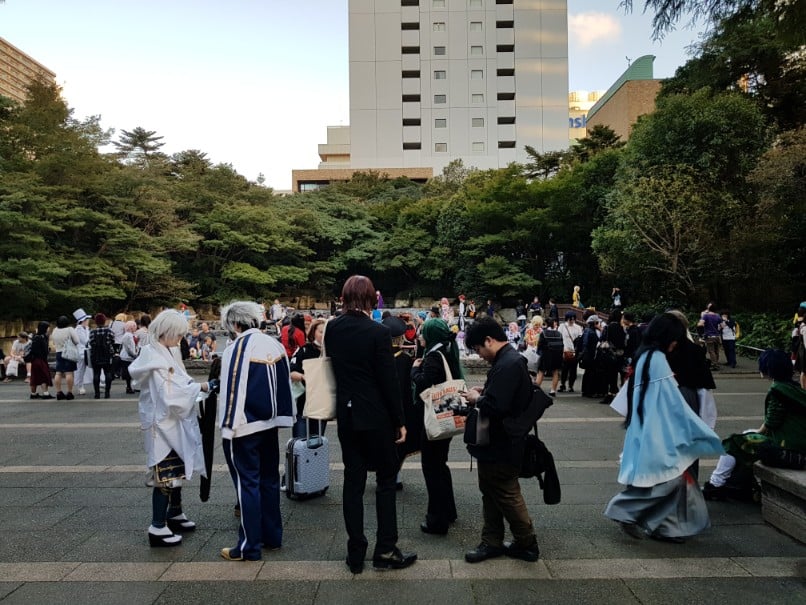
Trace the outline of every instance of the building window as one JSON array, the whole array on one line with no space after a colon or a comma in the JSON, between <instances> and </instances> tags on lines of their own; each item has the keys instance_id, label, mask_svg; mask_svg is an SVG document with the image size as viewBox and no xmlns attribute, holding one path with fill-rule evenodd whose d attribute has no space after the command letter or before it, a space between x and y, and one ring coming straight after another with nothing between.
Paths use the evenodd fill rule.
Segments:
<instances>
[{"instance_id":1,"label":"building window","mask_svg":"<svg viewBox=\"0 0 806 605\"><path fill-rule=\"evenodd\" d=\"M516 71L512 68L504 68L502 69L498 69L496 73L498 74L496 75L502 77L509 76L514 76Z\"/></svg>"},{"instance_id":2,"label":"building window","mask_svg":"<svg viewBox=\"0 0 806 605\"><path fill-rule=\"evenodd\" d=\"M471 123L472 127L484 127L485 123L484 122L484 118L482 117L473 117Z\"/></svg>"},{"instance_id":3,"label":"building window","mask_svg":"<svg viewBox=\"0 0 806 605\"><path fill-rule=\"evenodd\" d=\"M516 141L499 141L498 143L498 147L499 149L510 148L515 148L516 146Z\"/></svg>"},{"instance_id":4,"label":"building window","mask_svg":"<svg viewBox=\"0 0 806 605\"><path fill-rule=\"evenodd\" d=\"M432 7L435 8L444 8L446 4L445 0L432 0Z\"/></svg>"},{"instance_id":5,"label":"building window","mask_svg":"<svg viewBox=\"0 0 806 605\"><path fill-rule=\"evenodd\" d=\"M502 116L498 117L497 122L500 125L515 124L516 120L514 116Z\"/></svg>"},{"instance_id":6,"label":"building window","mask_svg":"<svg viewBox=\"0 0 806 605\"><path fill-rule=\"evenodd\" d=\"M513 0L496 0L496 4L503 5L513 4Z\"/></svg>"},{"instance_id":7,"label":"building window","mask_svg":"<svg viewBox=\"0 0 806 605\"><path fill-rule=\"evenodd\" d=\"M405 126L420 126L421 124L421 119L419 118L404 118L402 121L402 125Z\"/></svg>"},{"instance_id":8,"label":"building window","mask_svg":"<svg viewBox=\"0 0 806 605\"><path fill-rule=\"evenodd\" d=\"M484 102L484 95L480 93L475 93L471 95L471 102L474 104L483 104Z\"/></svg>"},{"instance_id":9,"label":"building window","mask_svg":"<svg viewBox=\"0 0 806 605\"><path fill-rule=\"evenodd\" d=\"M447 119L445 118L436 118L434 121L434 127L437 128L446 128L447 126Z\"/></svg>"},{"instance_id":10,"label":"building window","mask_svg":"<svg viewBox=\"0 0 806 605\"><path fill-rule=\"evenodd\" d=\"M418 22L405 22L401 24L401 29L404 30L419 30L420 28L420 23Z\"/></svg>"},{"instance_id":11,"label":"building window","mask_svg":"<svg viewBox=\"0 0 806 605\"><path fill-rule=\"evenodd\" d=\"M482 56L483 54L483 46L477 45L475 45L470 47L470 55L473 56Z\"/></svg>"},{"instance_id":12,"label":"building window","mask_svg":"<svg viewBox=\"0 0 806 605\"><path fill-rule=\"evenodd\" d=\"M434 104L445 104L446 102L446 95L444 94L437 94L435 95L434 96Z\"/></svg>"},{"instance_id":13,"label":"building window","mask_svg":"<svg viewBox=\"0 0 806 605\"><path fill-rule=\"evenodd\" d=\"M401 48L401 53L404 54L419 54L420 50L419 46L405 46Z\"/></svg>"},{"instance_id":14,"label":"building window","mask_svg":"<svg viewBox=\"0 0 806 605\"><path fill-rule=\"evenodd\" d=\"M474 152L484 152L485 148L484 146L484 142L472 142L471 149Z\"/></svg>"},{"instance_id":15,"label":"building window","mask_svg":"<svg viewBox=\"0 0 806 605\"><path fill-rule=\"evenodd\" d=\"M433 25L433 31L438 32L442 32L446 31L446 23L444 22L434 22Z\"/></svg>"},{"instance_id":16,"label":"building window","mask_svg":"<svg viewBox=\"0 0 806 605\"><path fill-rule=\"evenodd\" d=\"M483 23L479 21L470 21L469 31L474 32L481 32L483 29Z\"/></svg>"},{"instance_id":17,"label":"building window","mask_svg":"<svg viewBox=\"0 0 806 605\"><path fill-rule=\"evenodd\" d=\"M515 95L514 91L509 93L498 93L497 96L497 100L502 101L510 101L515 100Z\"/></svg>"},{"instance_id":18,"label":"building window","mask_svg":"<svg viewBox=\"0 0 806 605\"><path fill-rule=\"evenodd\" d=\"M434 150L435 152L439 153L443 153L447 152L447 143L435 143Z\"/></svg>"},{"instance_id":19,"label":"building window","mask_svg":"<svg viewBox=\"0 0 806 605\"><path fill-rule=\"evenodd\" d=\"M402 95L402 102L420 102L421 98L419 94L406 94Z\"/></svg>"},{"instance_id":20,"label":"building window","mask_svg":"<svg viewBox=\"0 0 806 605\"><path fill-rule=\"evenodd\" d=\"M418 70L406 70L402 71L402 78L420 78L420 71Z\"/></svg>"},{"instance_id":21,"label":"building window","mask_svg":"<svg viewBox=\"0 0 806 605\"><path fill-rule=\"evenodd\" d=\"M444 46L435 46L433 50L435 56L441 56L446 55L446 47Z\"/></svg>"},{"instance_id":22,"label":"building window","mask_svg":"<svg viewBox=\"0 0 806 605\"><path fill-rule=\"evenodd\" d=\"M403 150L420 150L421 148L421 143L419 142L404 142L403 145Z\"/></svg>"},{"instance_id":23,"label":"building window","mask_svg":"<svg viewBox=\"0 0 806 605\"><path fill-rule=\"evenodd\" d=\"M483 1L481 0L469 0L468 5L469 3L469 8L474 9L479 9L483 8Z\"/></svg>"},{"instance_id":24,"label":"building window","mask_svg":"<svg viewBox=\"0 0 806 605\"><path fill-rule=\"evenodd\" d=\"M496 21L496 28L501 29L510 29L514 28L514 21L510 20L499 20L501 21Z\"/></svg>"},{"instance_id":25,"label":"building window","mask_svg":"<svg viewBox=\"0 0 806 605\"><path fill-rule=\"evenodd\" d=\"M419 6L419 0L401 0L401 6Z\"/></svg>"},{"instance_id":26,"label":"building window","mask_svg":"<svg viewBox=\"0 0 806 605\"><path fill-rule=\"evenodd\" d=\"M471 70L470 75L470 79L473 80L479 80L483 79L483 70Z\"/></svg>"},{"instance_id":27,"label":"building window","mask_svg":"<svg viewBox=\"0 0 806 605\"><path fill-rule=\"evenodd\" d=\"M444 70L435 70L434 73L434 79L437 80L442 80L446 79L446 71Z\"/></svg>"},{"instance_id":28,"label":"building window","mask_svg":"<svg viewBox=\"0 0 806 605\"><path fill-rule=\"evenodd\" d=\"M497 53L498 52L514 52L514 44L500 44L496 46Z\"/></svg>"}]
</instances>

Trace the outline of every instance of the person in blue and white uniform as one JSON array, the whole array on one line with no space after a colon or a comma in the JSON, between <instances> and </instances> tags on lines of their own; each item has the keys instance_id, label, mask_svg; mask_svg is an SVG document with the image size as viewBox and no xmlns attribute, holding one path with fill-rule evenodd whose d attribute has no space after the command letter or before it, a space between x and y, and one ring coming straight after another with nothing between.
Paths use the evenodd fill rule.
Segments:
<instances>
[{"instance_id":1,"label":"person in blue and white uniform","mask_svg":"<svg viewBox=\"0 0 806 605\"><path fill-rule=\"evenodd\" d=\"M281 548L283 533L280 505L280 485L278 428L293 426L295 409L291 388L289 361L284 347L275 339L260 331L261 313L260 305L247 301L236 301L221 309L221 326L233 336L233 341L223 352L219 404L219 424L230 464L240 507L240 524L237 546L221 549L223 559L239 561L262 559L261 548L275 550Z\"/></svg>"}]
</instances>

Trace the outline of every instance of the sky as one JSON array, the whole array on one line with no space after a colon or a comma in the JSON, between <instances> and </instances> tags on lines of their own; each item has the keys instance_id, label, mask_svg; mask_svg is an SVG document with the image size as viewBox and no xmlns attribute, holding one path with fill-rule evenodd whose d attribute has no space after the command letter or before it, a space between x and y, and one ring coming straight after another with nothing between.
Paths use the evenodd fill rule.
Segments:
<instances>
[{"instance_id":1,"label":"sky","mask_svg":"<svg viewBox=\"0 0 806 605\"><path fill-rule=\"evenodd\" d=\"M7 0L0 4L0 36L56 73L56 80L76 118L101 115L101 125L118 133L139 126L163 136L163 151L169 154L188 149L200 149L215 163L229 163L251 181L263 173L267 185L279 190L290 189L292 168L316 168L319 161L317 145L326 141L326 126L349 124L349 93L347 0L139 0ZM569 90L605 90L625 71L628 61L650 53L656 56L654 77L668 77L688 59L687 47L698 39L698 31L683 24L659 43L651 40L651 14L642 14L643 0L635 0L635 12L626 16L618 0L569 0Z\"/></svg>"}]
</instances>

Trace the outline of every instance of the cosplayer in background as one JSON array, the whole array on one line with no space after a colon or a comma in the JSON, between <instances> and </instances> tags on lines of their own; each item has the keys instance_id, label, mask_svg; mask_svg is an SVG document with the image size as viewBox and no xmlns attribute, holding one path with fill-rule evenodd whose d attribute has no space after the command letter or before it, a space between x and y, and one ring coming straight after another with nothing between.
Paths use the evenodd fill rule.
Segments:
<instances>
[{"instance_id":1,"label":"cosplayer in background","mask_svg":"<svg viewBox=\"0 0 806 605\"><path fill-rule=\"evenodd\" d=\"M784 351L768 349L759 358L759 369L762 375L773 380L765 398L764 422L759 429L739 434L734 434L722 441L727 455L721 456L709 482L704 485L703 491L706 499L723 500L727 498L744 499L755 499L758 494L755 481L752 475L752 465L759 459L766 465L789 468L803 468L806 461L806 392L792 378L793 373L790 358Z\"/></svg>"},{"instance_id":2,"label":"cosplayer in background","mask_svg":"<svg viewBox=\"0 0 806 605\"><path fill-rule=\"evenodd\" d=\"M626 488L612 499L605 510L605 515L619 523L624 532L635 538L650 537L661 541L681 542L687 537L698 534L710 525L707 507L698 485L687 469L700 456L724 453L719 438L691 409L681 394L666 357L678 344L686 339L686 331L682 322L672 314L664 313L651 321L644 338L644 343L638 353L634 374L630 378L627 391L628 405L625 422L626 432L618 480Z\"/></svg>"}]
</instances>

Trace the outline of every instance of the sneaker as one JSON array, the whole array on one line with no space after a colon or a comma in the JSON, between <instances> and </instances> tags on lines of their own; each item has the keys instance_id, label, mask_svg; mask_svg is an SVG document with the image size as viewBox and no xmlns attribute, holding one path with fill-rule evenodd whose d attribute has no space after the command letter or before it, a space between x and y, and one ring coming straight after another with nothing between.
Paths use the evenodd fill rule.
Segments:
<instances>
[{"instance_id":1,"label":"sneaker","mask_svg":"<svg viewBox=\"0 0 806 605\"><path fill-rule=\"evenodd\" d=\"M397 548L387 553L373 556L373 568L377 570L384 570L403 569L412 565L417 559L417 553L404 553Z\"/></svg>"},{"instance_id":2,"label":"sneaker","mask_svg":"<svg viewBox=\"0 0 806 605\"><path fill-rule=\"evenodd\" d=\"M536 562L539 558L539 548L536 542L533 545L525 548L515 546L514 543L504 543L504 550L507 557L518 559L529 562Z\"/></svg>"},{"instance_id":3,"label":"sneaker","mask_svg":"<svg viewBox=\"0 0 806 605\"><path fill-rule=\"evenodd\" d=\"M231 561L261 561L261 555L253 558L248 558L244 557L243 553L236 547L234 548L223 548L220 552L220 556L225 559Z\"/></svg>"},{"instance_id":4,"label":"sneaker","mask_svg":"<svg viewBox=\"0 0 806 605\"><path fill-rule=\"evenodd\" d=\"M80 388L78 392L79 395L84 395L86 394L86 390L84 388Z\"/></svg>"},{"instance_id":5,"label":"sneaker","mask_svg":"<svg viewBox=\"0 0 806 605\"><path fill-rule=\"evenodd\" d=\"M505 552L504 547L494 547L482 542L473 550L465 553L465 560L469 563L474 563L481 562L485 560L502 556Z\"/></svg>"}]
</instances>

